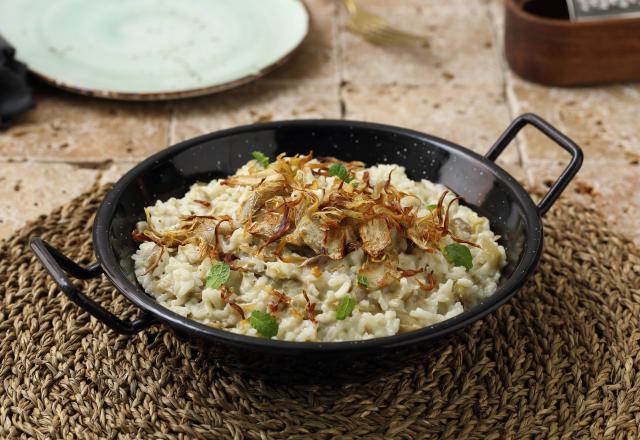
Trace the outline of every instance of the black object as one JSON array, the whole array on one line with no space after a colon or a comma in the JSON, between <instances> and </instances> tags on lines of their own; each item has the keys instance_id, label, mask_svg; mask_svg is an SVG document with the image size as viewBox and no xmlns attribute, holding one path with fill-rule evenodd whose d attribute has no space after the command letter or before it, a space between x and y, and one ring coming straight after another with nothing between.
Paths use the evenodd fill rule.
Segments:
<instances>
[{"instance_id":1,"label":"black object","mask_svg":"<svg viewBox=\"0 0 640 440\"><path fill-rule=\"evenodd\" d=\"M264 378L292 382L318 382L361 381L388 370L403 366L433 341L481 318L512 297L533 271L539 259L543 242L542 216L551 206L582 165L582 152L576 144L537 116L526 114L517 118L484 157L456 144L425 134L401 128L362 122L319 120L276 122L239 127L210 134L186 141L162 151L140 163L119 180L106 196L97 213L93 229L93 242L98 262L85 270L38 238L32 238L31 247L45 267L70 298L115 331L125 334L133 334L155 323L167 324L178 335L192 342L232 367ZM361 160L368 164L395 163L405 166L409 177L416 179L426 178L445 185L464 198L467 205L489 219L507 252L507 263L495 294L482 303L449 320L409 333L364 341L321 343L296 343L245 336L209 327L169 311L144 292L135 279L132 257L138 246L130 237L136 222L144 219L143 208L160 199L183 195L194 181L219 178L234 172L249 159L253 150L260 150L272 158L283 152L289 154L313 152L318 155L333 156L346 160ZM573 156L571 162L537 207L522 186L493 162L523 126L529 124L535 126ZM83 279L98 276L102 271L119 291L143 311L139 319L131 322L121 320L87 297L69 281L66 274Z\"/></svg>"},{"instance_id":2,"label":"black object","mask_svg":"<svg viewBox=\"0 0 640 440\"><path fill-rule=\"evenodd\" d=\"M523 10L531 14L543 17L562 20L569 20L569 12L566 1L532 0L526 0L522 5Z\"/></svg>"},{"instance_id":3,"label":"black object","mask_svg":"<svg viewBox=\"0 0 640 440\"><path fill-rule=\"evenodd\" d=\"M25 65L15 59L15 50L0 34L0 129L7 127L11 118L20 113L33 107L34 104L30 88L27 83L27 70Z\"/></svg>"}]
</instances>

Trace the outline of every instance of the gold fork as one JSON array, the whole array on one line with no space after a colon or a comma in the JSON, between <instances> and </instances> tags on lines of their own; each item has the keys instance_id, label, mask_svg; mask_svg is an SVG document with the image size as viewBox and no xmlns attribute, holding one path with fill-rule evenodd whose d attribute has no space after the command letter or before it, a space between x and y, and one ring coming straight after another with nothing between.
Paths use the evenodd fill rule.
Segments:
<instances>
[{"instance_id":1,"label":"gold fork","mask_svg":"<svg viewBox=\"0 0 640 440\"><path fill-rule=\"evenodd\" d=\"M393 27L383 18L360 7L355 2L355 0L343 0L346 7L350 15L350 21L347 26L355 32L361 35L370 42L380 45L396 45L407 44L411 42L420 42L427 43L427 37L403 31Z\"/></svg>"}]
</instances>

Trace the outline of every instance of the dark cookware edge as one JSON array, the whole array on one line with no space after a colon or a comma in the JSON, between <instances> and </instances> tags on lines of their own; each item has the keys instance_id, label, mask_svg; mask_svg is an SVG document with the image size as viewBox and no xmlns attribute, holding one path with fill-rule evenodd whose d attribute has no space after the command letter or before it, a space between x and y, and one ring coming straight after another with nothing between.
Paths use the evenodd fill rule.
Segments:
<instances>
[{"instance_id":1,"label":"dark cookware edge","mask_svg":"<svg viewBox=\"0 0 640 440\"><path fill-rule=\"evenodd\" d=\"M98 262L86 269L80 267L36 237L31 240L33 250L54 279L72 300L116 331L126 334L133 334L157 322L156 314L173 326L181 327L188 332L204 333L230 344L272 351L276 349L312 352L323 351L358 351L370 348L398 348L419 341L431 340L452 332L490 313L512 296L504 293L517 290L536 267L542 247L542 226L538 217L546 212L580 168L583 153L571 140L540 118L531 114L525 114L515 119L489 151L484 158L462 147L432 136L406 129L378 124L339 120L303 120L274 122L233 128L198 137L168 148L146 159L126 174L108 194L99 209L93 233ZM112 269L98 249L102 240L107 239L99 233L108 221L109 207L117 198L118 192L145 167L202 141L248 130L291 125L321 125L331 124L338 125L365 126L369 128L376 128L425 139L437 140L454 149L462 149L479 161L494 161L522 127L528 124L534 125L563 148L572 154L572 160L538 206L536 215L540 228L536 249L532 250L534 256L522 272L513 274L512 278L500 288L504 294L486 302L483 308L470 315L462 315L413 332L365 341L353 341L326 343L275 341L245 336L211 328L182 317L161 307L151 298L132 291ZM100 275L103 270L114 286L143 311L141 318L132 322L124 322L86 297L70 283L64 272L79 278L89 278ZM525 190L507 173L491 162L493 172L516 187L518 195L527 195L521 202L533 204Z\"/></svg>"}]
</instances>

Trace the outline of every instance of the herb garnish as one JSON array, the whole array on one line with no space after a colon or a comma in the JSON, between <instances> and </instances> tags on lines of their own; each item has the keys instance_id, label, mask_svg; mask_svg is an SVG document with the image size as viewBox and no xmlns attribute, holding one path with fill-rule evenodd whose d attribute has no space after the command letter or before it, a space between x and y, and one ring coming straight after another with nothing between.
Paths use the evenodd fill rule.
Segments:
<instances>
[{"instance_id":1,"label":"herb garnish","mask_svg":"<svg viewBox=\"0 0 640 440\"><path fill-rule=\"evenodd\" d=\"M265 337L270 338L277 335L278 331L278 324L275 317L266 312L258 310L252 312L250 319L250 323L253 328L256 329L259 334Z\"/></svg>"},{"instance_id":2,"label":"herb garnish","mask_svg":"<svg viewBox=\"0 0 640 440\"><path fill-rule=\"evenodd\" d=\"M337 163L331 165L328 169L328 176L336 176L346 183L350 183L354 178L354 177L350 175L346 167L342 164Z\"/></svg>"},{"instance_id":3,"label":"herb garnish","mask_svg":"<svg viewBox=\"0 0 640 440\"><path fill-rule=\"evenodd\" d=\"M368 287L368 279L366 276L358 274L357 277L357 283L365 287Z\"/></svg>"},{"instance_id":4,"label":"herb garnish","mask_svg":"<svg viewBox=\"0 0 640 440\"><path fill-rule=\"evenodd\" d=\"M252 152L252 155L257 162L261 164L263 168L267 168L269 165L269 158L259 151L256 151Z\"/></svg>"},{"instance_id":5,"label":"herb garnish","mask_svg":"<svg viewBox=\"0 0 640 440\"><path fill-rule=\"evenodd\" d=\"M339 304L338 308L336 312L336 320L344 320L348 316L350 316L356 304L356 300L350 296L343 296Z\"/></svg>"},{"instance_id":6,"label":"herb garnish","mask_svg":"<svg viewBox=\"0 0 640 440\"><path fill-rule=\"evenodd\" d=\"M473 267L472 256L469 248L463 245L457 243L453 243L446 246L444 250L444 254L450 262L457 266L462 266L469 270Z\"/></svg>"},{"instance_id":7,"label":"herb garnish","mask_svg":"<svg viewBox=\"0 0 640 440\"><path fill-rule=\"evenodd\" d=\"M437 204L431 204L426 206L427 210L432 211L436 209L437 208Z\"/></svg>"},{"instance_id":8,"label":"herb garnish","mask_svg":"<svg viewBox=\"0 0 640 440\"><path fill-rule=\"evenodd\" d=\"M206 282L207 287L215 289L219 289L229 279L230 273L230 266L223 262L217 262L212 265L209 271Z\"/></svg>"}]
</instances>

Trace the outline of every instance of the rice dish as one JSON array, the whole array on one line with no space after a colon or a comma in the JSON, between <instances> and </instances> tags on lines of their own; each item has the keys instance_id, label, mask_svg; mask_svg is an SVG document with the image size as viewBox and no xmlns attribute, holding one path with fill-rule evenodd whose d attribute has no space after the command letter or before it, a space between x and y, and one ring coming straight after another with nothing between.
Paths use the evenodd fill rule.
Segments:
<instances>
[{"instance_id":1,"label":"rice dish","mask_svg":"<svg viewBox=\"0 0 640 440\"><path fill-rule=\"evenodd\" d=\"M272 163L258 151L253 159L228 178L194 184L184 197L160 201L146 208L146 221L139 222L131 235L141 244L133 256L136 276L143 289L161 304L175 313L207 325L240 334L290 341L340 341L370 339L411 331L452 318L495 292L506 255L487 219L478 215L444 186L425 180L410 180L401 166L385 164L368 167L359 162L342 162L335 159L308 156L278 157Z\"/></svg>"}]
</instances>

